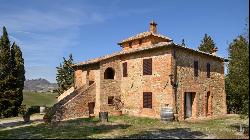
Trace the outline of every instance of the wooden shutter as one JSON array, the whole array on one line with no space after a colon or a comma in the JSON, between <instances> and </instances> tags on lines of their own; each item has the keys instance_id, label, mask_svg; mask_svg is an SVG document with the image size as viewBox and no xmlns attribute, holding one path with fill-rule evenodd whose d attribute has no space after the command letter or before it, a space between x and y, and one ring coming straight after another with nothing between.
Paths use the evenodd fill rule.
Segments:
<instances>
[{"instance_id":1,"label":"wooden shutter","mask_svg":"<svg viewBox=\"0 0 250 140\"><path fill-rule=\"evenodd\" d=\"M152 108L152 92L143 92L143 108Z\"/></svg>"},{"instance_id":2,"label":"wooden shutter","mask_svg":"<svg viewBox=\"0 0 250 140\"><path fill-rule=\"evenodd\" d=\"M210 63L207 63L207 78L210 78Z\"/></svg>"},{"instance_id":3,"label":"wooden shutter","mask_svg":"<svg viewBox=\"0 0 250 140\"><path fill-rule=\"evenodd\" d=\"M143 75L152 75L152 58L148 59L143 59Z\"/></svg>"},{"instance_id":4,"label":"wooden shutter","mask_svg":"<svg viewBox=\"0 0 250 140\"><path fill-rule=\"evenodd\" d=\"M108 99L108 103L109 105L113 105L113 102L114 96L109 96Z\"/></svg>"},{"instance_id":5,"label":"wooden shutter","mask_svg":"<svg viewBox=\"0 0 250 140\"><path fill-rule=\"evenodd\" d=\"M128 76L127 69L127 62L124 62L123 65L123 77L127 77Z\"/></svg>"},{"instance_id":6,"label":"wooden shutter","mask_svg":"<svg viewBox=\"0 0 250 140\"><path fill-rule=\"evenodd\" d=\"M194 61L194 76L197 77L198 77L198 61Z\"/></svg>"}]
</instances>

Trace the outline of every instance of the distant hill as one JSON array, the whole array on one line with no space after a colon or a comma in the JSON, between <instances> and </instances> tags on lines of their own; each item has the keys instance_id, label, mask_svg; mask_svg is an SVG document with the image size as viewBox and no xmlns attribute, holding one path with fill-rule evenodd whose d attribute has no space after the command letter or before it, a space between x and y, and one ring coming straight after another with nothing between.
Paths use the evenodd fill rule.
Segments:
<instances>
[{"instance_id":1,"label":"distant hill","mask_svg":"<svg viewBox=\"0 0 250 140\"><path fill-rule=\"evenodd\" d=\"M39 79L35 79L27 80L24 82L24 91L35 92L53 92L53 89L54 91L57 87L57 84L55 83L50 83L48 80L40 78Z\"/></svg>"}]
</instances>

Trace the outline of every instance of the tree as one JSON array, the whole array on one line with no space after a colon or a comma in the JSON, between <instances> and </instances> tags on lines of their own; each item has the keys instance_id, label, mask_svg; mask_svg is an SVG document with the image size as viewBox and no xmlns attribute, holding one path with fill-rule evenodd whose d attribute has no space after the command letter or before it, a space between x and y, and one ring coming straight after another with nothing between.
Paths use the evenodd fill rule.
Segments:
<instances>
[{"instance_id":1,"label":"tree","mask_svg":"<svg viewBox=\"0 0 250 140\"><path fill-rule=\"evenodd\" d=\"M185 46L185 42L183 38L182 41L181 46Z\"/></svg>"},{"instance_id":2,"label":"tree","mask_svg":"<svg viewBox=\"0 0 250 140\"><path fill-rule=\"evenodd\" d=\"M18 114L18 107L21 105L22 101L22 92L24 79L22 82L19 77L24 77L24 73L20 71L15 71L19 69L21 69L17 67L21 67L19 63L21 58L23 62L22 56L20 55L21 51L19 48L15 47L16 46L14 43L10 49L10 42L9 40L7 31L5 27L3 27L3 34L0 39L0 117L4 117L17 116ZM23 70L24 70L24 66L22 65L23 66Z\"/></svg>"},{"instance_id":3,"label":"tree","mask_svg":"<svg viewBox=\"0 0 250 140\"><path fill-rule=\"evenodd\" d=\"M0 116L7 117L12 116L15 107L14 106L15 102L14 98L14 94L15 94L12 88L12 82L14 81L13 76L12 76L10 71L11 67L12 63L11 65L10 46L10 42L9 40L7 31L5 27L3 27L3 35L1 36L0 47L0 69L1 73L0 74L0 95L1 93L0 102L1 109L0 112Z\"/></svg>"},{"instance_id":4,"label":"tree","mask_svg":"<svg viewBox=\"0 0 250 140\"><path fill-rule=\"evenodd\" d=\"M205 35L202 41L201 42L200 47L199 45L198 50L212 54L214 49L217 49L217 47L216 47L214 42L210 36L206 34Z\"/></svg>"},{"instance_id":5,"label":"tree","mask_svg":"<svg viewBox=\"0 0 250 140\"><path fill-rule=\"evenodd\" d=\"M56 79L58 86L58 87L57 91L59 95L61 94L72 86L74 82L74 70L71 66L73 65L73 58L71 53L69 56L69 59L67 60L63 57L64 62L63 63L62 65L61 62L58 68L57 66L57 74Z\"/></svg>"},{"instance_id":6,"label":"tree","mask_svg":"<svg viewBox=\"0 0 250 140\"><path fill-rule=\"evenodd\" d=\"M241 34L240 36L233 40L233 41L229 46L228 50L229 52L229 56L228 73L226 77L226 85L227 99L228 111L233 111L236 113L248 114L249 96L249 44L247 40Z\"/></svg>"},{"instance_id":7,"label":"tree","mask_svg":"<svg viewBox=\"0 0 250 140\"><path fill-rule=\"evenodd\" d=\"M15 41L11 47L11 54L12 68L13 66L11 73L12 71L12 75L16 78L15 81L15 85L14 83L13 88L15 88L16 94L16 109L15 113L19 112L18 111L18 109L21 105L23 100L23 93L22 93L24 86L25 77L24 60L22 56L22 51L21 53L20 47L16 46Z\"/></svg>"}]
</instances>

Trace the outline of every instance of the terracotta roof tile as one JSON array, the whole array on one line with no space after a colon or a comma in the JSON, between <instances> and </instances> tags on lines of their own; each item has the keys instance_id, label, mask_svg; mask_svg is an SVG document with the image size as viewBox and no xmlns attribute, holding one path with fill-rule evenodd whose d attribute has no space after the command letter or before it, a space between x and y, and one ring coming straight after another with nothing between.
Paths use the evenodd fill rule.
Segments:
<instances>
[{"instance_id":1,"label":"terracotta roof tile","mask_svg":"<svg viewBox=\"0 0 250 140\"><path fill-rule=\"evenodd\" d=\"M147 31L148 32L143 32L135 35L126 39L125 39L118 43L118 45L121 45L123 43L138 39L146 37L151 35L154 36L158 37L172 41L173 40L168 37L160 34Z\"/></svg>"},{"instance_id":2,"label":"terracotta roof tile","mask_svg":"<svg viewBox=\"0 0 250 140\"><path fill-rule=\"evenodd\" d=\"M128 54L142 51L147 50L159 48L163 47L167 47L172 46L182 49L184 49L195 52L202 54L203 54L217 58L224 61L227 59L221 57L204 52L197 50L192 49L187 47L176 44L172 42L159 42L159 43L152 45L145 46L143 47L137 48L126 50L125 50L108 55L102 57L91 59L87 61L76 64L73 65L73 67L77 66L81 66L85 65L98 63L103 60L104 60L117 56L124 55Z\"/></svg>"}]
</instances>

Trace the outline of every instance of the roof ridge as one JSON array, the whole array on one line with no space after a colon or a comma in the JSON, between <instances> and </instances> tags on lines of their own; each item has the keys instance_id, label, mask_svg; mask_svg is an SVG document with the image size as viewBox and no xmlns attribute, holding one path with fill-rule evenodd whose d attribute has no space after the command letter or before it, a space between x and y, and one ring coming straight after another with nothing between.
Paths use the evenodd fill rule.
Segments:
<instances>
[{"instance_id":1,"label":"roof ridge","mask_svg":"<svg viewBox=\"0 0 250 140\"><path fill-rule=\"evenodd\" d=\"M156 36L162 38L167 39L171 41L173 40L168 37L164 35L160 34L157 32L158 33L154 33L151 31L144 31L146 32L142 32L134 35L130 37L119 42L118 45L120 45L125 42L131 41L137 39L149 36L150 35Z\"/></svg>"},{"instance_id":2,"label":"roof ridge","mask_svg":"<svg viewBox=\"0 0 250 140\"><path fill-rule=\"evenodd\" d=\"M188 49L188 50L203 54L214 57L220 59L224 61L228 59L226 59L220 56L214 55L204 52L194 49L184 46L180 46L182 45L178 44L171 42L160 42L158 43L153 45L149 45L146 47L137 48L129 50L124 50L117 52L115 52L111 54L109 54L99 57L87 60L88 61L81 62L77 64L73 64L73 66L85 65L90 64L97 63L103 60L117 56L127 54L133 53L146 50L156 48L167 46L172 44L173 45L180 48L184 49Z\"/></svg>"}]
</instances>

